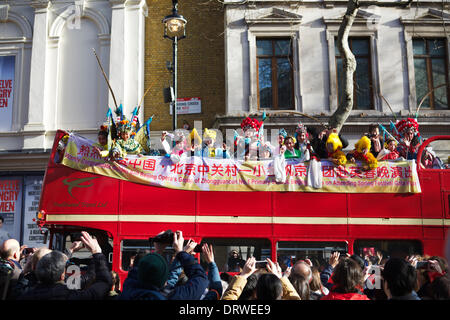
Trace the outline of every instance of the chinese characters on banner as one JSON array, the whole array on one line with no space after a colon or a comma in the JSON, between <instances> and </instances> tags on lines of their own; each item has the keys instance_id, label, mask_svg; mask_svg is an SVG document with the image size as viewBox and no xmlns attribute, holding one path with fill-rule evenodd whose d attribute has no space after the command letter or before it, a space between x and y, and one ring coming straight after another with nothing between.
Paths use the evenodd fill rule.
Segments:
<instances>
[{"instance_id":1,"label":"chinese characters on banner","mask_svg":"<svg viewBox=\"0 0 450 320\"><path fill-rule=\"evenodd\" d=\"M28 245L28 247L40 247L44 245L44 236L35 221L32 220L36 218L36 214L38 210L39 202L43 180L43 176L29 176L24 178L24 191L25 195L24 204L24 211L23 234L23 244Z\"/></svg>"},{"instance_id":2,"label":"chinese characters on banner","mask_svg":"<svg viewBox=\"0 0 450 320\"><path fill-rule=\"evenodd\" d=\"M10 238L14 238L20 241L21 214L22 210L22 177L8 177L6 178L0 178L0 216L2 216L4 220L0 230L0 242Z\"/></svg>"},{"instance_id":3,"label":"chinese characters on banner","mask_svg":"<svg viewBox=\"0 0 450 320\"><path fill-rule=\"evenodd\" d=\"M15 56L0 56L0 131L10 131L11 129L13 110L14 84L15 62Z\"/></svg>"},{"instance_id":4,"label":"chinese characters on banner","mask_svg":"<svg viewBox=\"0 0 450 320\"><path fill-rule=\"evenodd\" d=\"M309 164L290 159L286 161L285 169L287 178L285 182L279 184L275 179L273 159L261 161L245 161L232 159L219 159L196 157L189 157L175 164L168 157L130 156L119 161L106 162L99 157L97 153L93 153L92 141L71 133L62 163L74 169L133 182L176 189L211 191L279 191L302 192L337 192L360 193L420 193L421 189L416 169L415 161L380 162L379 167L373 170L366 171L356 165L352 164L345 166L334 166L330 161L324 160L320 161L320 168L309 175ZM323 180L322 187L316 187L311 183L317 176Z\"/></svg>"}]
</instances>

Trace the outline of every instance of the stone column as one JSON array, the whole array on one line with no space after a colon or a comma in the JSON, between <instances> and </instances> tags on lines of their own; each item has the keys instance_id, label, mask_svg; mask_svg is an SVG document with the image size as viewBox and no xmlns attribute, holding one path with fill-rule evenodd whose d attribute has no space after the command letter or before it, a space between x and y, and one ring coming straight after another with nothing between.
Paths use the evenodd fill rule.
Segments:
<instances>
[{"instance_id":1,"label":"stone column","mask_svg":"<svg viewBox=\"0 0 450 320\"><path fill-rule=\"evenodd\" d=\"M45 118L45 96L46 62L47 30L48 26L49 12L48 10L49 4L48 0L32 1L31 5L35 10L31 62L30 81L29 103L28 116L28 121L24 127L25 134L24 141L24 148L44 148Z\"/></svg>"},{"instance_id":2,"label":"stone column","mask_svg":"<svg viewBox=\"0 0 450 320\"><path fill-rule=\"evenodd\" d=\"M139 102L144 92L144 59L145 37L145 18L147 15L147 6L145 0L110 0L112 8L111 29L111 43L109 73L109 77L110 83L115 95L118 105L122 102L125 114L129 118L133 109ZM109 99L109 105L113 108L115 107L111 95ZM140 116L143 121L143 108L141 108Z\"/></svg>"},{"instance_id":3,"label":"stone column","mask_svg":"<svg viewBox=\"0 0 450 320\"><path fill-rule=\"evenodd\" d=\"M144 65L145 59L144 55L145 47L145 18L147 15L147 6L145 0L127 0L125 4L126 8L125 19L125 62L127 67L124 74L125 80L124 101L127 106L127 110L131 110L138 105L145 91L144 84ZM142 104L140 111L140 121L143 122L144 109Z\"/></svg>"},{"instance_id":4,"label":"stone column","mask_svg":"<svg viewBox=\"0 0 450 320\"><path fill-rule=\"evenodd\" d=\"M111 39L110 54L109 73L108 75L110 84L116 99L117 105L118 107L122 101L124 109L127 115L129 108L130 107L124 104L124 72L126 63L125 62L125 18L125 0L110 0L112 9L111 18ZM108 103L113 111L115 107L114 102L111 95L109 95Z\"/></svg>"}]
</instances>

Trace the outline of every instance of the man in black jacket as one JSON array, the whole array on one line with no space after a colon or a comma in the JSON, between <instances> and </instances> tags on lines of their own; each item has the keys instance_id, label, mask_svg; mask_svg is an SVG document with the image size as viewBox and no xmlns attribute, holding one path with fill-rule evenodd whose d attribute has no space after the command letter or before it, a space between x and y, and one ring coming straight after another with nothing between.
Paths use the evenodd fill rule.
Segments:
<instances>
[{"instance_id":1,"label":"man in black jacket","mask_svg":"<svg viewBox=\"0 0 450 320\"><path fill-rule=\"evenodd\" d=\"M162 255L158 253L151 253L141 258L137 267L133 267L124 283L122 292L120 298L122 300L199 300L208 288L209 282L207 275L201 266L190 253L194 248L196 243L191 241L183 248L184 239L181 231L174 232L173 246L175 253L175 257L170 267ZM182 267L188 280L184 285L175 285L179 278ZM164 251L165 245L155 249L159 252ZM161 244L155 243L155 247Z\"/></svg>"},{"instance_id":2,"label":"man in black jacket","mask_svg":"<svg viewBox=\"0 0 450 320\"><path fill-rule=\"evenodd\" d=\"M87 232L82 232L81 240L86 248L92 253L92 257L95 270L95 281L88 288L80 290L72 290L68 288L64 282L65 276L67 257L62 253L58 251L53 251L40 259L36 267L35 273L39 282L37 286L20 297L19 300L97 300L104 299L107 295L112 285L112 278L107 266L106 258L102 253L97 240L92 238Z\"/></svg>"},{"instance_id":3,"label":"man in black jacket","mask_svg":"<svg viewBox=\"0 0 450 320\"><path fill-rule=\"evenodd\" d=\"M307 131L311 137L310 138L310 142L312 147L314 151L318 156L319 158L324 159L328 159L328 152L326 148L326 142L330 134L334 132L337 133L337 130L333 128L329 128L324 130L319 133L313 128L308 127ZM346 138L339 133L339 138L341 141L343 146L342 149L345 149L349 144Z\"/></svg>"}]
</instances>

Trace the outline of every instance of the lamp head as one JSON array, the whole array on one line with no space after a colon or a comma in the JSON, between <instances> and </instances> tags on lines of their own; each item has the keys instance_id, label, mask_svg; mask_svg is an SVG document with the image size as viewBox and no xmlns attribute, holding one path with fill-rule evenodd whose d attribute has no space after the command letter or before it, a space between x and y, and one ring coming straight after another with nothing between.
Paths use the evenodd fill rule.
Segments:
<instances>
[{"instance_id":1,"label":"lamp head","mask_svg":"<svg viewBox=\"0 0 450 320\"><path fill-rule=\"evenodd\" d=\"M165 26L165 36L175 36L179 37L185 35L185 26L187 22L187 20L182 16L177 14L175 15L173 14L168 16L163 19L163 22Z\"/></svg>"},{"instance_id":2,"label":"lamp head","mask_svg":"<svg viewBox=\"0 0 450 320\"><path fill-rule=\"evenodd\" d=\"M185 26L187 22L187 21L182 15L178 14L177 8L178 2L177 0L173 0L173 10L172 14L165 17L162 22L163 22L165 27L164 34L165 37L174 38L172 37L184 38L185 36Z\"/></svg>"}]
</instances>

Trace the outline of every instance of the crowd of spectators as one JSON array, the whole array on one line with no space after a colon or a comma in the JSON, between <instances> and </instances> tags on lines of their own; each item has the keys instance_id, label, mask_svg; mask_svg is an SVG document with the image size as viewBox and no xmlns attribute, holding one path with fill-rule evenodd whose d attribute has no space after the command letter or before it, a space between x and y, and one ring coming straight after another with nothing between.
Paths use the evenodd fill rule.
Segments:
<instances>
[{"instance_id":1,"label":"crowd of spectators","mask_svg":"<svg viewBox=\"0 0 450 320\"><path fill-rule=\"evenodd\" d=\"M315 265L308 259L296 261L293 265L282 270L279 264L269 259L257 262L255 257L248 258L238 272L220 273L215 261L213 245L202 244L200 251L207 266L205 270L195 257L197 244L194 240L185 241L181 231L176 231L173 237L173 243L154 242L154 252L144 252L137 255L122 286L118 274L109 270L106 259L96 238L83 231L81 239L72 243L71 253L85 247L91 254L89 266L84 273L70 273L71 259L62 252L45 248L23 248L16 239L8 239L1 244L0 281L0 293L3 300L241 300L411 300L450 300L450 284L448 264L445 258L437 256L431 257L413 256L404 258L394 257L385 258L378 251L376 256L365 257L334 252L324 266ZM175 251L170 262L166 260L168 245Z\"/></svg>"}]
</instances>

